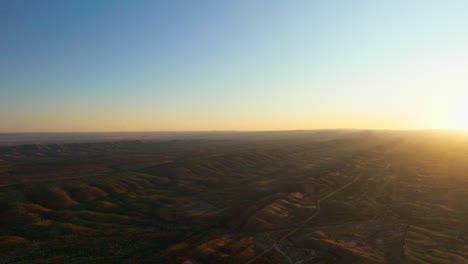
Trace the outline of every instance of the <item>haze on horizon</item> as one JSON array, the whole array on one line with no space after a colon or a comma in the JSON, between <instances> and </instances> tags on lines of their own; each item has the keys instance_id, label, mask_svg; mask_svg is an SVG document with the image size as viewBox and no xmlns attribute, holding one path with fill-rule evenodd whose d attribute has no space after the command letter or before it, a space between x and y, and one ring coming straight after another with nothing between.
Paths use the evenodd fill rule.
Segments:
<instances>
[{"instance_id":1,"label":"haze on horizon","mask_svg":"<svg viewBox=\"0 0 468 264\"><path fill-rule=\"evenodd\" d=\"M0 1L0 132L163 131L228 130L275 130L337 128L410 129L468 129L468 18L468 1L376 1L368 0L346 1L287 1L271 0L241 1L83 1Z\"/></svg>"}]
</instances>

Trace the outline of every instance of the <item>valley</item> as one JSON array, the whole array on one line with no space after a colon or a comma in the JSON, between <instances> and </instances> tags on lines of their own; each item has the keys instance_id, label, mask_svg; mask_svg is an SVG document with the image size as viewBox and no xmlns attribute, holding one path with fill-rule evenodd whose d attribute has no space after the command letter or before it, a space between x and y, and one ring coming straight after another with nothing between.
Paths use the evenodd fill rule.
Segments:
<instances>
[{"instance_id":1,"label":"valley","mask_svg":"<svg viewBox=\"0 0 468 264\"><path fill-rule=\"evenodd\" d=\"M84 143L59 143L5 146L0 149L0 263L166 263L189 264L214 263L437 263L467 263L468 212L467 207L468 137L437 132L346 131L334 130L281 133L269 132L264 137L254 133L235 137L231 135L177 140L125 140Z\"/></svg>"}]
</instances>

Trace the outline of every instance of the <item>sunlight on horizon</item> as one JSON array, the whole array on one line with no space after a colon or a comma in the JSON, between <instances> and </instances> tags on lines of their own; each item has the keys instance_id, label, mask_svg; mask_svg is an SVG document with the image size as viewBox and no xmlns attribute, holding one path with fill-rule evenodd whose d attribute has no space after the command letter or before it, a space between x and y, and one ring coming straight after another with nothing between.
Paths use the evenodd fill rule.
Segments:
<instances>
[{"instance_id":1,"label":"sunlight on horizon","mask_svg":"<svg viewBox=\"0 0 468 264\"><path fill-rule=\"evenodd\" d=\"M463 130L468 130L468 94L466 94L457 99L457 100L454 106L454 123L452 128L454 129Z\"/></svg>"}]
</instances>

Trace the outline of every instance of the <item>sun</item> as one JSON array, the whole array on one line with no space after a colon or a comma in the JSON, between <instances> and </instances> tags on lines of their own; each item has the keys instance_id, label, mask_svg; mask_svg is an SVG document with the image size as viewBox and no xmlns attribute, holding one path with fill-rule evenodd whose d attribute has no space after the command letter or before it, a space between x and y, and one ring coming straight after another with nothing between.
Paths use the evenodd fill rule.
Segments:
<instances>
[{"instance_id":1,"label":"sun","mask_svg":"<svg viewBox=\"0 0 468 264\"><path fill-rule=\"evenodd\" d=\"M462 97L458 100L454 107L454 127L455 129L459 129L468 130L468 95Z\"/></svg>"}]
</instances>

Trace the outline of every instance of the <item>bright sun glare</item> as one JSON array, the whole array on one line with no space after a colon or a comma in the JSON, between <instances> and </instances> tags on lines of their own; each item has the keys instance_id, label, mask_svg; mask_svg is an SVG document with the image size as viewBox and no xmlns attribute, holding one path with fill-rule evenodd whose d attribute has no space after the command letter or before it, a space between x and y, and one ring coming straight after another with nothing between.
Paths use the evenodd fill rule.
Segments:
<instances>
[{"instance_id":1,"label":"bright sun glare","mask_svg":"<svg viewBox=\"0 0 468 264\"><path fill-rule=\"evenodd\" d=\"M455 129L459 129L468 130L468 95L461 97L457 102L454 108L455 113L454 114L454 127Z\"/></svg>"}]
</instances>

